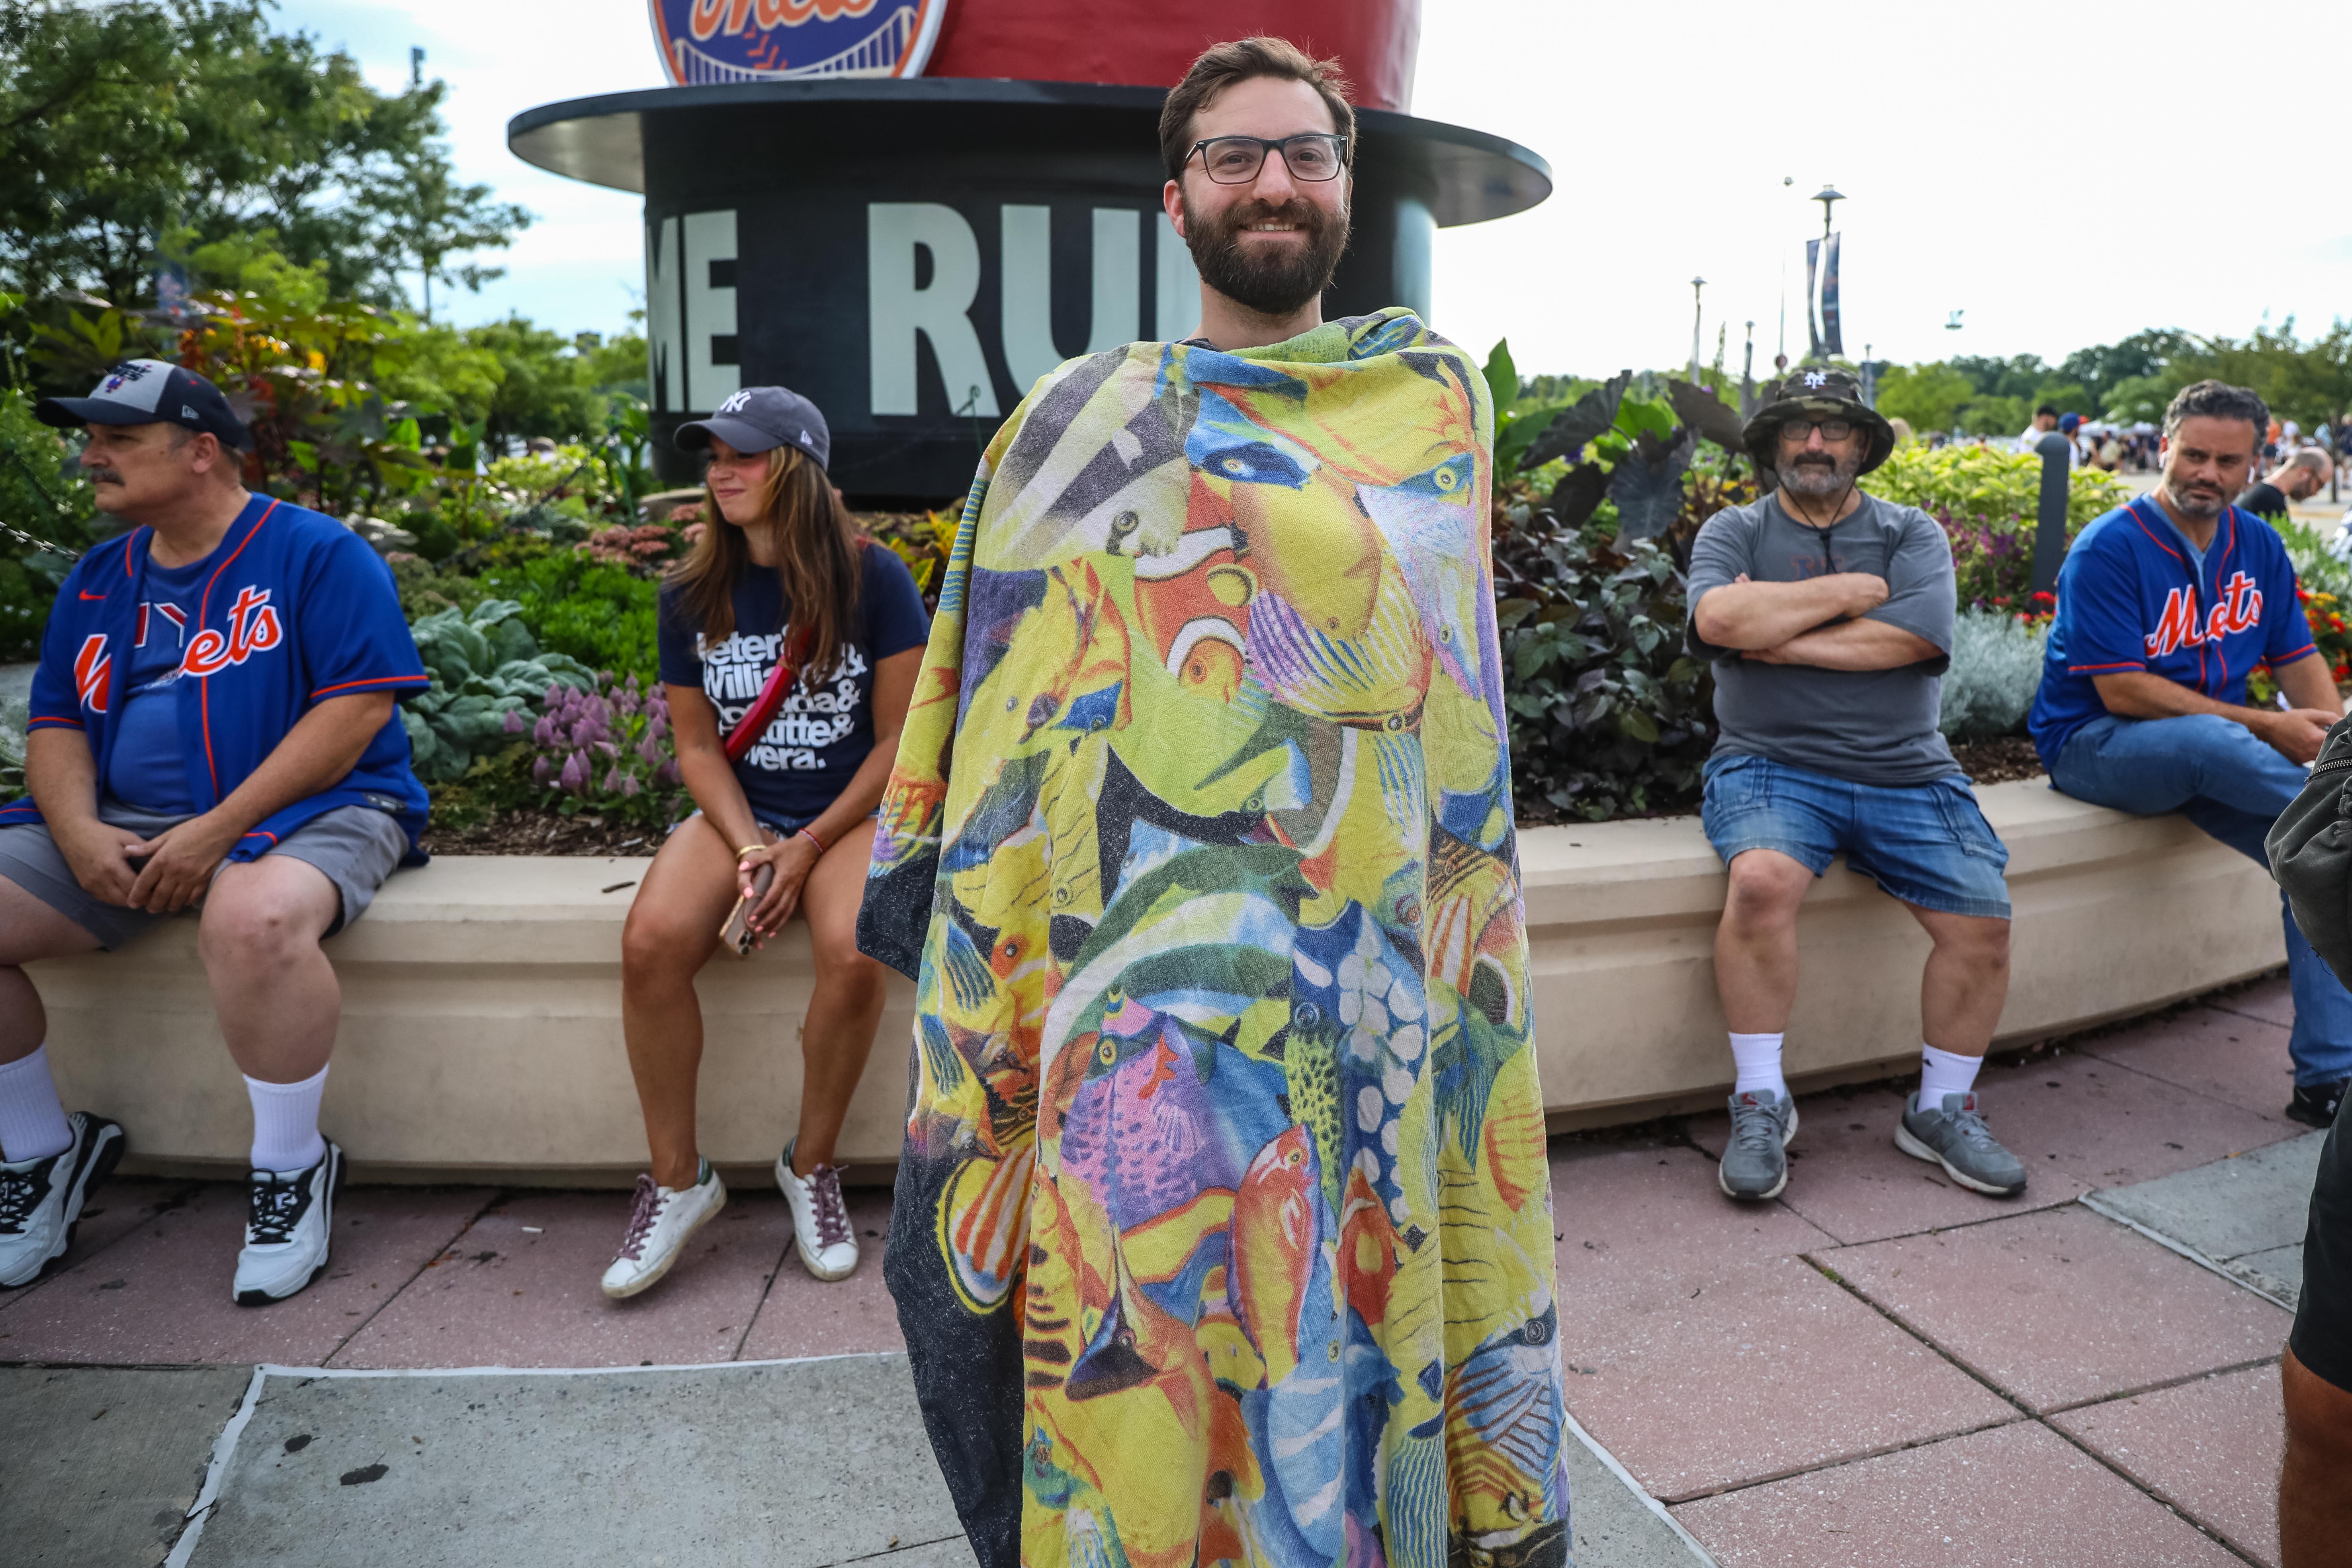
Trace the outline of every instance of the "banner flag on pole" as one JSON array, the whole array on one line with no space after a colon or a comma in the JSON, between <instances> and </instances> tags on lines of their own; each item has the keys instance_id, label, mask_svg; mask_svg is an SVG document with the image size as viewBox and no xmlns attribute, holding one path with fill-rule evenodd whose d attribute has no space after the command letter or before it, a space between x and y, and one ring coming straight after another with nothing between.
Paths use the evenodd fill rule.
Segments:
<instances>
[{"instance_id":1,"label":"banner flag on pole","mask_svg":"<svg viewBox=\"0 0 2352 1568\"><path fill-rule=\"evenodd\" d=\"M1809 239L1805 244L1806 258L1805 285L1805 314L1810 348L1807 359L1819 359L1822 350L1821 338L1814 301L1816 290L1816 278L1821 241Z\"/></svg>"},{"instance_id":2,"label":"banner flag on pole","mask_svg":"<svg viewBox=\"0 0 2352 1568\"><path fill-rule=\"evenodd\" d=\"M1825 356L1843 354L1839 290L1839 266L1842 234L1831 234L1822 243L1821 318L1820 350Z\"/></svg>"}]
</instances>

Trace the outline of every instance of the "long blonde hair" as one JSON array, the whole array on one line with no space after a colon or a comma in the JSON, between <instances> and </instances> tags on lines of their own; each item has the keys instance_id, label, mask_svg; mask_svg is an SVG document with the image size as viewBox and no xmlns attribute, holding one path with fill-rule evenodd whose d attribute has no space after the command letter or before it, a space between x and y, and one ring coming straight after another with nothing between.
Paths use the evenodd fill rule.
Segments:
<instances>
[{"instance_id":1,"label":"long blonde hair","mask_svg":"<svg viewBox=\"0 0 2352 1568\"><path fill-rule=\"evenodd\" d=\"M668 574L686 619L699 629L707 644L721 641L736 630L732 590L753 569L747 534L750 528L767 525L774 545L775 569L796 631L783 657L799 658L798 681L810 692L831 677L839 647L849 639L856 621L860 589L860 531L821 467L793 445L773 447L752 522L738 527L722 518L716 495L706 483L703 532L686 559Z\"/></svg>"}]
</instances>

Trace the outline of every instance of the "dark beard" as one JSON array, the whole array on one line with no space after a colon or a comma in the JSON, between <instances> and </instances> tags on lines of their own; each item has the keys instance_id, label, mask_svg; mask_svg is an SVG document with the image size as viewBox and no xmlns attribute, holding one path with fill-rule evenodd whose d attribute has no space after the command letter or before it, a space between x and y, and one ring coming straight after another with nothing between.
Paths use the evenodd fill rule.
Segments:
<instances>
[{"instance_id":1,"label":"dark beard","mask_svg":"<svg viewBox=\"0 0 2352 1568\"><path fill-rule=\"evenodd\" d=\"M1336 214L1301 196L1278 207L1255 200L1237 204L1219 215L1203 216L1184 202L1186 238L1201 279L1217 292L1262 315L1278 318L1293 314L1327 290L1349 239L1349 223L1344 209ZM1239 236L1247 224L1274 220L1292 221L1304 226L1306 245L1255 258L1244 252Z\"/></svg>"}]
</instances>

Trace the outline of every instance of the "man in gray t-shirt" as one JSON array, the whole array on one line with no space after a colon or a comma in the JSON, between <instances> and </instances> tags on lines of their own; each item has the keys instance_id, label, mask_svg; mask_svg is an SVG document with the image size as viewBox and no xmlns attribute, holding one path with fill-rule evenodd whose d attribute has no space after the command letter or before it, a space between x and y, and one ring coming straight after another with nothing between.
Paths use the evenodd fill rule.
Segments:
<instances>
[{"instance_id":1,"label":"man in gray t-shirt","mask_svg":"<svg viewBox=\"0 0 2352 1568\"><path fill-rule=\"evenodd\" d=\"M1718 1183L1735 1199L1776 1197L1787 1184L1786 1145L1798 1125L1780 1061L1798 979L1796 918L1804 892L1838 854L1908 907L1933 941L1922 984L1922 1082L1895 1130L1897 1146L1974 1190L2003 1197L2023 1191L2024 1165L1993 1140L1978 1110L1973 1081L2005 1002L2010 907L2002 874L2007 858L1937 728L1941 675L1948 663L1957 598L1950 544L1927 514L1861 493L1855 482L1893 451L1894 433L1843 371L1801 371L1772 389L1744 433L1750 453L1780 479L1774 494L1710 519L1694 542L1689 577L1689 650L1713 662L1720 738L1706 770L1703 826L1729 870L1729 893L1716 942L1716 975L1738 1073Z\"/></svg>"}]
</instances>

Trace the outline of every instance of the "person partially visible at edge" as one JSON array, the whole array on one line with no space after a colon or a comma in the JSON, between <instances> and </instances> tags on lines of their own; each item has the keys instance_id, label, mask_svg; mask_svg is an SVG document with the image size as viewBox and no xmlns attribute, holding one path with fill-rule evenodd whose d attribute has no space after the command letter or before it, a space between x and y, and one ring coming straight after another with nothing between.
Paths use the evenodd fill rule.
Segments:
<instances>
[{"instance_id":1,"label":"person partially visible at edge","mask_svg":"<svg viewBox=\"0 0 2352 1568\"><path fill-rule=\"evenodd\" d=\"M118 363L86 398L45 398L35 412L47 425L88 430L80 460L100 510L133 526L84 553L65 580L46 628L30 704L26 798L0 808L0 1287L28 1285L65 1252L85 1201L123 1152L124 1130L100 1116L63 1111L46 1054L44 1007L23 963L125 944L173 913L201 908L197 943L229 1054L244 1075L252 1110L248 1217L230 1288L237 1303L258 1306L297 1294L326 1269L343 1152L320 1133L320 1107L340 1014L340 985L320 942L359 918L396 866L418 863L427 803L394 701L429 685L386 565L364 542L334 519L244 489L239 453L253 444L220 392L202 375L154 360Z\"/></svg>"},{"instance_id":2,"label":"person partially visible at edge","mask_svg":"<svg viewBox=\"0 0 2352 1568\"><path fill-rule=\"evenodd\" d=\"M2291 504L2307 500L2327 486L2333 470L2332 460L2324 449L2307 446L2293 452L2286 460L2262 480L2246 488L2236 499L2235 505L2242 510L2267 519L2291 516Z\"/></svg>"},{"instance_id":3,"label":"person partially visible at edge","mask_svg":"<svg viewBox=\"0 0 2352 1568\"><path fill-rule=\"evenodd\" d=\"M2029 454L2038 451L2038 444L2042 437L2060 428L2061 412L2054 405L2044 403L2037 408L2029 425L2017 439L2017 450Z\"/></svg>"},{"instance_id":4,"label":"person partially visible at edge","mask_svg":"<svg viewBox=\"0 0 2352 1568\"><path fill-rule=\"evenodd\" d=\"M1095 353L1045 377L991 443L962 519L877 840L859 942L919 983L910 1114L885 1258L929 1435L980 1563L1493 1562L1559 1566L1570 1552L1552 1236L1487 543L1494 416L1477 364L1402 308L1325 322L1319 303L1347 239L1354 118L1333 67L1263 37L1210 47L1169 96L1160 123L1168 214L1202 279L1200 336Z\"/></svg>"},{"instance_id":5,"label":"person partially visible at edge","mask_svg":"<svg viewBox=\"0 0 2352 1568\"><path fill-rule=\"evenodd\" d=\"M2208 380L2181 390L2164 415L2161 477L2155 489L2091 522L2073 542L2057 576L2057 606L2028 731L2055 789L2084 800L2139 815L2180 812L2200 829L2268 867L2263 837L2305 782L2305 769L2344 710L2326 661L2315 647L2299 600L2296 575L2276 531L2229 500L2246 487L2269 416L2254 392ZM2352 995L2304 940L2288 909L2283 913L2295 1019L2289 1044L2295 1077L2288 1116L2314 1126L2327 1126L2352 1075ZM2290 709L2250 706L2248 675L2265 663Z\"/></svg>"},{"instance_id":6,"label":"person partially visible at edge","mask_svg":"<svg viewBox=\"0 0 2352 1568\"><path fill-rule=\"evenodd\" d=\"M1710 518L1694 541L1689 574L1689 651L1714 662L1719 739L1704 772L1703 827L1729 870L1728 896L1715 945L1716 975L1737 1073L1718 1184L1734 1199L1768 1200L1783 1191L1799 1117L1784 1076L1782 1049L1799 982L1796 926L1800 900L1838 854L1906 905L1933 942L1921 979L1922 1079L1894 1127L1895 1145L1977 1193L2012 1197L2027 1184L2024 1165L1990 1134L1973 1085L2006 997L2010 907L2003 873L2007 857L1938 729L1941 674L1948 668L1957 607L1953 557L1943 530L1925 512L1864 494L1856 483L1890 454L1894 434L1844 371L1814 369L1774 385L1745 430L1749 453L1780 480L1770 496Z\"/></svg>"},{"instance_id":7,"label":"person partially visible at edge","mask_svg":"<svg viewBox=\"0 0 2352 1568\"><path fill-rule=\"evenodd\" d=\"M711 417L679 426L678 447L709 453L704 532L660 593L656 639L679 771L697 808L665 841L637 889L623 934L623 1028L651 1150L620 1247L601 1281L605 1295L623 1299L646 1289L673 1268L688 1238L725 1205L726 1188L698 1148L695 1111L704 1028L695 984L738 898L751 898L763 868L773 879L750 916L761 944L797 912L809 922L814 989L801 1029L802 1079L797 1132L775 1161L774 1176L792 1210L794 1244L803 1266L821 1281L844 1279L856 1268L860 1247L844 1205L835 1144L872 1045L884 998L884 970L856 949L856 922L879 803L920 660L928 623L918 588L898 555L864 539L828 479L829 428L812 402L779 386L734 393ZM755 712L781 659L791 683L755 741L730 760L726 742Z\"/></svg>"}]
</instances>

